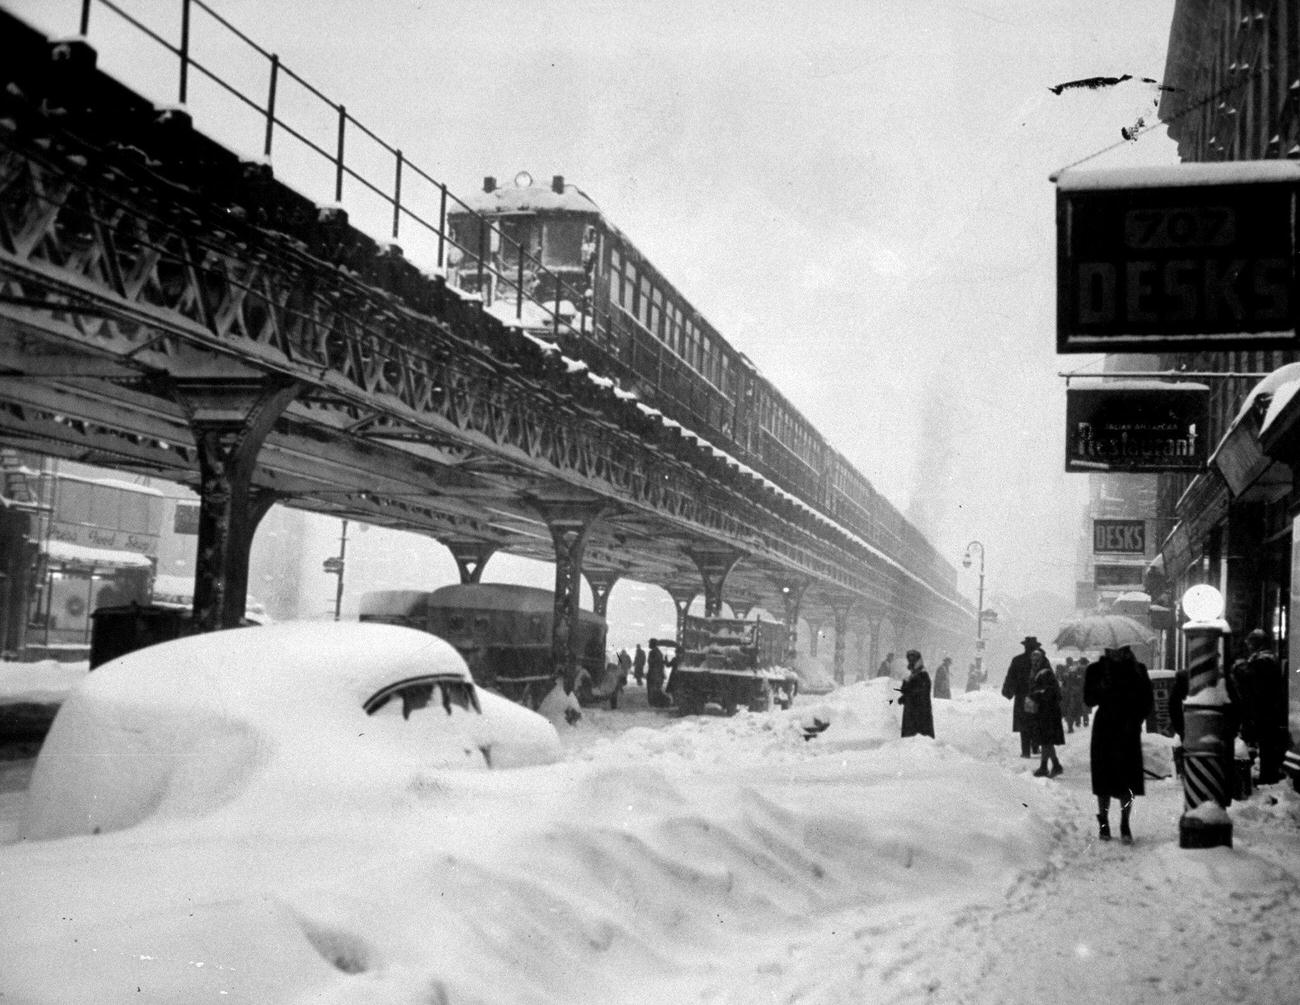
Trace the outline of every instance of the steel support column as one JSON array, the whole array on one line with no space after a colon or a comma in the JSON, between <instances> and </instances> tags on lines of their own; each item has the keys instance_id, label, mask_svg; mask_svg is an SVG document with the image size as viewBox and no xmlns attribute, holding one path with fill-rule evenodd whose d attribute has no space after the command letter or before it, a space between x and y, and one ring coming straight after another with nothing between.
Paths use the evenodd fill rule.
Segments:
<instances>
[{"instance_id":1,"label":"steel support column","mask_svg":"<svg viewBox=\"0 0 1300 1005\"><path fill-rule=\"evenodd\" d=\"M609 595L613 587L622 576L620 572L613 570L591 570L584 573L592 593L594 613L603 618L607 616L607 607Z\"/></svg>"},{"instance_id":2,"label":"steel support column","mask_svg":"<svg viewBox=\"0 0 1300 1005\"><path fill-rule=\"evenodd\" d=\"M602 502L569 500L557 501L533 498L529 501L546 522L554 544L556 569L552 639L552 664L554 673L560 678L566 693L572 693L575 687L580 653L577 629L581 590L582 556L588 532L607 507Z\"/></svg>"},{"instance_id":3,"label":"steel support column","mask_svg":"<svg viewBox=\"0 0 1300 1005\"><path fill-rule=\"evenodd\" d=\"M812 580L805 578L773 580L782 597L787 631L787 659L793 661L797 653L798 622L800 608L803 596Z\"/></svg>"},{"instance_id":4,"label":"steel support column","mask_svg":"<svg viewBox=\"0 0 1300 1005\"><path fill-rule=\"evenodd\" d=\"M804 618L808 623L810 633L808 649L810 658L818 656L818 648L820 631L823 623L821 620L817 620L810 618Z\"/></svg>"},{"instance_id":5,"label":"steel support column","mask_svg":"<svg viewBox=\"0 0 1300 1005\"><path fill-rule=\"evenodd\" d=\"M852 607L851 603L832 604L835 636L833 662L833 678L837 684L843 685L845 681L845 660L849 617Z\"/></svg>"},{"instance_id":6,"label":"steel support column","mask_svg":"<svg viewBox=\"0 0 1300 1005\"><path fill-rule=\"evenodd\" d=\"M480 583L483 570L487 561L498 549L496 544L481 541L451 539L442 542L449 550L457 564L461 585Z\"/></svg>"},{"instance_id":7,"label":"steel support column","mask_svg":"<svg viewBox=\"0 0 1300 1005\"><path fill-rule=\"evenodd\" d=\"M695 598L700 595L700 591L694 587L666 586L666 590L672 599L676 610L676 641L680 646L683 640L684 621Z\"/></svg>"},{"instance_id":8,"label":"steel support column","mask_svg":"<svg viewBox=\"0 0 1300 1005\"><path fill-rule=\"evenodd\" d=\"M869 674L869 668L874 671L867 659L867 638L870 628L865 622L859 622L855 635L856 639L855 652L857 663L857 672L855 676L856 681L868 680Z\"/></svg>"},{"instance_id":9,"label":"steel support column","mask_svg":"<svg viewBox=\"0 0 1300 1005\"><path fill-rule=\"evenodd\" d=\"M723 587L727 576L739 560L743 557L743 553L734 549L725 547L716 548L697 547L686 549L686 553L694 562L699 572L704 585L705 617L718 617L721 611Z\"/></svg>"},{"instance_id":10,"label":"steel support column","mask_svg":"<svg viewBox=\"0 0 1300 1005\"><path fill-rule=\"evenodd\" d=\"M178 382L172 386L172 394L185 412L198 449L200 468L200 511L195 580L193 621L200 632L239 626L245 615L249 553L255 528L277 497L272 493L257 493L251 484L261 445L280 415L298 393L298 385L269 382L256 383Z\"/></svg>"}]
</instances>

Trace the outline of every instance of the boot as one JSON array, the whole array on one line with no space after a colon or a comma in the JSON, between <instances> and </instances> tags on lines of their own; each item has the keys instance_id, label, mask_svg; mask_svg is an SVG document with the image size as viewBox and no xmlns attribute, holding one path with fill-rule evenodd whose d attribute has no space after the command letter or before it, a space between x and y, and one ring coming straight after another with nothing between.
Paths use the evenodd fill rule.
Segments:
<instances>
[{"instance_id":1,"label":"boot","mask_svg":"<svg viewBox=\"0 0 1300 1005\"><path fill-rule=\"evenodd\" d=\"M1063 773L1063 767L1059 761L1054 762L1050 771L1050 777L1054 778Z\"/></svg>"},{"instance_id":2,"label":"boot","mask_svg":"<svg viewBox=\"0 0 1300 1005\"><path fill-rule=\"evenodd\" d=\"M1040 767L1033 772L1033 777L1048 777L1048 770L1047 766L1044 762Z\"/></svg>"},{"instance_id":3,"label":"boot","mask_svg":"<svg viewBox=\"0 0 1300 1005\"><path fill-rule=\"evenodd\" d=\"M1121 821L1120 826L1121 839L1124 844L1133 844L1133 836L1130 827L1130 814L1132 803L1131 798L1122 805Z\"/></svg>"},{"instance_id":4,"label":"boot","mask_svg":"<svg viewBox=\"0 0 1300 1005\"><path fill-rule=\"evenodd\" d=\"M1107 841L1111 839L1108 817L1107 813L1098 813L1097 818L1099 825L1099 840Z\"/></svg>"}]
</instances>

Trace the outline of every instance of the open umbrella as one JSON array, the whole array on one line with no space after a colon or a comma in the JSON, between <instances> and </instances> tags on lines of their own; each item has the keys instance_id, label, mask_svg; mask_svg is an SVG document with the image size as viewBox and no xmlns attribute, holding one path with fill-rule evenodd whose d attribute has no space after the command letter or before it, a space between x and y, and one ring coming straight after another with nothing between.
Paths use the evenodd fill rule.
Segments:
<instances>
[{"instance_id":1,"label":"open umbrella","mask_svg":"<svg viewBox=\"0 0 1300 1005\"><path fill-rule=\"evenodd\" d=\"M1055 648L1087 650L1107 649L1148 644L1155 638L1154 633L1133 618L1118 614L1096 614L1073 618L1062 622L1054 643Z\"/></svg>"}]
</instances>

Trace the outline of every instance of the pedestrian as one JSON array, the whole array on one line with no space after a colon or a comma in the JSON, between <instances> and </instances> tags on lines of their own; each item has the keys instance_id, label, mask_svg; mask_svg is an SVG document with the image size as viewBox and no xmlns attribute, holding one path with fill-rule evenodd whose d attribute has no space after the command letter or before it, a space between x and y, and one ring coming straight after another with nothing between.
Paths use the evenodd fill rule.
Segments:
<instances>
[{"instance_id":1,"label":"pedestrian","mask_svg":"<svg viewBox=\"0 0 1300 1005\"><path fill-rule=\"evenodd\" d=\"M1025 710L1033 735L1039 746L1041 753L1040 767L1033 774L1038 777L1056 777L1062 773L1063 769L1056 753L1056 745L1065 743L1062 726L1061 687L1058 679L1041 648L1031 654L1031 681L1025 700Z\"/></svg>"},{"instance_id":2,"label":"pedestrian","mask_svg":"<svg viewBox=\"0 0 1300 1005\"><path fill-rule=\"evenodd\" d=\"M1082 678L1077 669L1075 661L1073 657L1067 658L1063 666L1059 668L1058 679L1060 684L1063 716L1067 733L1074 733L1076 726L1081 727L1083 703L1082 698Z\"/></svg>"},{"instance_id":3,"label":"pedestrian","mask_svg":"<svg viewBox=\"0 0 1300 1005\"><path fill-rule=\"evenodd\" d=\"M1081 725L1087 727L1090 722L1090 709L1083 697L1084 686L1086 678L1089 661L1086 656L1081 656L1077 662L1075 668L1081 713Z\"/></svg>"},{"instance_id":4,"label":"pedestrian","mask_svg":"<svg viewBox=\"0 0 1300 1005\"><path fill-rule=\"evenodd\" d=\"M1290 743L1288 728L1288 701L1286 683L1280 663L1271 648L1268 633L1258 628L1248 633L1245 640L1247 654L1240 664L1242 668L1238 682L1243 741L1258 752L1259 784L1271 784L1282 779L1282 760Z\"/></svg>"},{"instance_id":5,"label":"pedestrian","mask_svg":"<svg viewBox=\"0 0 1300 1005\"><path fill-rule=\"evenodd\" d=\"M901 737L922 735L935 737L931 699L931 680L918 650L907 650L907 673L898 689L900 696L898 700L902 708Z\"/></svg>"},{"instance_id":6,"label":"pedestrian","mask_svg":"<svg viewBox=\"0 0 1300 1005\"><path fill-rule=\"evenodd\" d=\"M617 659L622 677L626 680L630 676L633 662L632 658L624 646L617 654Z\"/></svg>"},{"instance_id":7,"label":"pedestrian","mask_svg":"<svg viewBox=\"0 0 1300 1005\"><path fill-rule=\"evenodd\" d=\"M895 659L895 653L889 652L879 665L878 669L876 674L877 678L892 676L893 663Z\"/></svg>"},{"instance_id":8,"label":"pedestrian","mask_svg":"<svg viewBox=\"0 0 1300 1005\"><path fill-rule=\"evenodd\" d=\"M665 682L665 662L663 654L659 648L657 640L651 639L649 643L649 651L647 659L647 674L646 681L648 702L651 707L666 707L669 703L669 699L663 690Z\"/></svg>"},{"instance_id":9,"label":"pedestrian","mask_svg":"<svg viewBox=\"0 0 1300 1005\"><path fill-rule=\"evenodd\" d=\"M950 672L952 661L951 656L945 656L936 669L933 682L933 696L937 699L951 699Z\"/></svg>"},{"instance_id":10,"label":"pedestrian","mask_svg":"<svg viewBox=\"0 0 1300 1005\"><path fill-rule=\"evenodd\" d=\"M1099 836L1101 840L1110 840L1108 813L1112 797L1119 799L1121 806L1121 839L1127 844L1132 843L1130 816L1134 797L1144 795L1144 770L1141 745L1141 729L1153 706L1153 691L1146 667L1137 661L1128 646L1107 650L1102 657L1087 668L1084 686L1084 705L1097 708L1090 744L1090 767L1093 793L1097 797Z\"/></svg>"},{"instance_id":11,"label":"pedestrian","mask_svg":"<svg viewBox=\"0 0 1300 1005\"><path fill-rule=\"evenodd\" d=\"M965 689L967 693L979 690L984 680L984 674L980 666L973 662L969 665Z\"/></svg>"},{"instance_id":12,"label":"pedestrian","mask_svg":"<svg viewBox=\"0 0 1300 1005\"><path fill-rule=\"evenodd\" d=\"M1037 752L1033 743L1032 728L1028 728L1024 711L1024 699L1029 690L1031 654L1040 648L1039 640L1030 634L1021 641L1025 652L1014 657L1010 662L1001 690L1003 697L1013 701L1013 716L1012 731L1020 734L1021 757L1027 759Z\"/></svg>"},{"instance_id":13,"label":"pedestrian","mask_svg":"<svg viewBox=\"0 0 1300 1005\"><path fill-rule=\"evenodd\" d=\"M641 686L643 682L647 659L646 654L639 643L635 647L635 653L633 665L634 678L637 686Z\"/></svg>"}]
</instances>

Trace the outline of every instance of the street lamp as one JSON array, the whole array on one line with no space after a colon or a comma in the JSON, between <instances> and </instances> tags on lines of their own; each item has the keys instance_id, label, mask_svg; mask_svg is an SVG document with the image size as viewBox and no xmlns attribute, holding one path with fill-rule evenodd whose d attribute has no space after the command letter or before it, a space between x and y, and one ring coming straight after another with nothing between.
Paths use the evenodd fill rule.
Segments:
<instances>
[{"instance_id":1,"label":"street lamp","mask_svg":"<svg viewBox=\"0 0 1300 1005\"><path fill-rule=\"evenodd\" d=\"M972 563L971 549L979 548L979 576L978 587L976 652L975 663L977 678L982 676L983 647L982 629L984 617L983 601L985 566L985 551L982 543L976 540L969 543L966 547L962 562L964 568L970 568Z\"/></svg>"}]
</instances>

